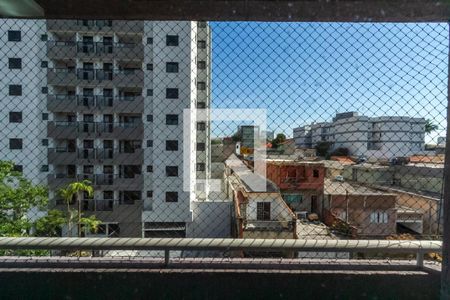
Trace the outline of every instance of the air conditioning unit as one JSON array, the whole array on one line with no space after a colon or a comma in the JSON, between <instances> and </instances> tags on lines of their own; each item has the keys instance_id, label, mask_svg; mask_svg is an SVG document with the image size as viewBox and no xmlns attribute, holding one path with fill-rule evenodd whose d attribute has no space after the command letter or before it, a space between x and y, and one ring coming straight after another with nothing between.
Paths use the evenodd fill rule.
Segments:
<instances>
[{"instance_id":1,"label":"air conditioning unit","mask_svg":"<svg viewBox=\"0 0 450 300\"><path fill-rule=\"evenodd\" d=\"M296 212L297 219L300 220L307 220L307 218L308 212L306 211L300 211Z\"/></svg>"}]
</instances>

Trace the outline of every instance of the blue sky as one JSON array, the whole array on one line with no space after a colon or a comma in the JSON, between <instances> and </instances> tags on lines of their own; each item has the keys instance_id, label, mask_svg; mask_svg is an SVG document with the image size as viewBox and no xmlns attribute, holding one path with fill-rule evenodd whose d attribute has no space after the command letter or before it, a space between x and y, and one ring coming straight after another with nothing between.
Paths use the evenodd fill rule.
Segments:
<instances>
[{"instance_id":1,"label":"blue sky","mask_svg":"<svg viewBox=\"0 0 450 300\"><path fill-rule=\"evenodd\" d=\"M212 22L212 58L213 62L212 89L213 108L267 108L269 129L292 136L292 128L315 121L329 121L336 112L355 111L369 116L398 115L430 118L440 126L440 130L426 139L434 139L445 131L445 117L447 82L448 29L446 24L396 24L344 23L302 23ZM236 128L228 123L213 122L213 136L230 136Z\"/></svg>"}]
</instances>

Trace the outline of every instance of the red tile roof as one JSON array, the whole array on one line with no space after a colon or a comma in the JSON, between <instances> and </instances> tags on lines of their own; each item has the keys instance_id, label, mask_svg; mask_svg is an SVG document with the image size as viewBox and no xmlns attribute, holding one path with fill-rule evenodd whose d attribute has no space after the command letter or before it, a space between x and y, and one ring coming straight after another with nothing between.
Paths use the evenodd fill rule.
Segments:
<instances>
[{"instance_id":1,"label":"red tile roof","mask_svg":"<svg viewBox=\"0 0 450 300\"><path fill-rule=\"evenodd\" d=\"M344 156L332 156L331 155L330 160L341 162L343 164L355 164L355 163L350 157Z\"/></svg>"}]
</instances>

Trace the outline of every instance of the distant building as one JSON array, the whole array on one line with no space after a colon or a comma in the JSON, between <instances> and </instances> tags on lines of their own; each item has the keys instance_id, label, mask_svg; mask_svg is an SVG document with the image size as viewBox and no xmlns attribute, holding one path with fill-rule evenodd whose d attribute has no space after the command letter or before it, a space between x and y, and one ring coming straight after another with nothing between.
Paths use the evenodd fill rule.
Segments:
<instances>
[{"instance_id":1,"label":"distant building","mask_svg":"<svg viewBox=\"0 0 450 300\"><path fill-rule=\"evenodd\" d=\"M241 141L241 147L250 148L255 148L255 142L258 142L260 135L260 130L259 126L251 125L243 125L238 127L238 134L240 135Z\"/></svg>"},{"instance_id":2,"label":"distant building","mask_svg":"<svg viewBox=\"0 0 450 300\"><path fill-rule=\"evenodd\" d=\"M379 191L367 187L345 182L336 181L325 178L324 189L324 202L323 206L325 214L329 213L335 216L357 229L355 233L359 236L387 236L396 233L397 224L396 195L397 194ZM334 224L326 224L331 226Z\"/></svg>"},{"instance_id":3,"label":"distant building","mask_svg":"<svg viewBox=\"0 0 450 300\"><path fill-rule=\"evenodd\" d=\"M319 162L268 159L266 162L266 174L262 174L262 170L256 164L255 171L259 174L265 176L279 187L285 201L296 211L314 212L320 215L323 191L323 187L325 174L325 169L323 164Z\"/></svg>"},{"instance_id":4,"label":"distant building","mask_svg":"<svg viewBox=\"0 0 450 300\"><path fill-rule=\"evenodd\" d=\"M280 143L278 147L281 152L286 155L291 155L295 153L296 148L294 139L286 139L285 141Z\"/></svg>"},{"instance_id":5,"label":"distant building","mask_svg":"<svg viewBox=\"0 0 450 300\"><path fill-rule=\"evenodd\" d=\"M399 117L394 116L374 117L360 116L355 112L337 113L332 122L314 123L310 125L294 128L293 133L297 147L304 147L309 148L314 147L320 142L329 142L332 149L343 147L349 149L351 155L390 159L391 157L407 156L419 153L424 150L425 123L425 119L421 118Z\"/></svg>"},{"instance_id":6,"label":"distant building","mask_svg":"<svg viewBox=\"0 0 450 300\"><path fill-rule=\"evenodd\" d=\"M274 138L274 131L269 131L261 130L261 139L264 140L273 140Z\"/></svg>"},{"instance_id":7,"label":"distant building","mask_svg":"<svg viewBox=\"0 0 450 300\"><path fill-rule=\"evenodd\" d=\"M258 174L254 173L240 160L235 155L231 155L225 162L225 174L224 178L226 195L233 201L234 205L232 212L232 235L236 238L255 238L294 239L297 237L296 232L296 216L282 198L279 190L275 183Z\"/></svg>"}]
</instances>

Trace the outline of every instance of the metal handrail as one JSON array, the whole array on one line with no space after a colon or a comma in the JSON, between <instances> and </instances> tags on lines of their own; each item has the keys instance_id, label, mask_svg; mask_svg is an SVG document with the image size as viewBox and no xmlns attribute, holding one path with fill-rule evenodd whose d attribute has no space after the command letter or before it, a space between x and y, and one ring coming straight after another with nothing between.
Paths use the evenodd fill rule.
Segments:
<instances>
[{"instance_id":1,"label":"metal handrail","mask_svg":"<svg viewBox=\"0 0 450 300\"><path fill-rule=\"evenodd\" d=\"M0 237L0 249L80 249L111 250L282 250L305 251L338 252L364 252L377 251L381 252L414 253L441 252L442 248L442 241L392 240L313 240L291 239L243 239L221 238L119 238L107 239L101 238L43 237Z\"/></svg>"},{"instance_id":2,"label":"metal handrail","mask_svg":"<svg viewBox=\"0 0 450 300\"><path fill-rule=\"evenodd\" d=\"M85 238L60 237L56 238L38 237L0 237L0 249L17 249L78 250L82 249L99 250L165 250L165 265L169 264L171 250L223 250L228 251L232 250L239 251L247 250L260 251L305 251L334 252L372 252L395 253L416 253L416 264L419 268L424 266L424 253L442 253L442 241L390 240L312 240L290 239L258 239L202 238Z\"/></svg>"}]
</instances>

